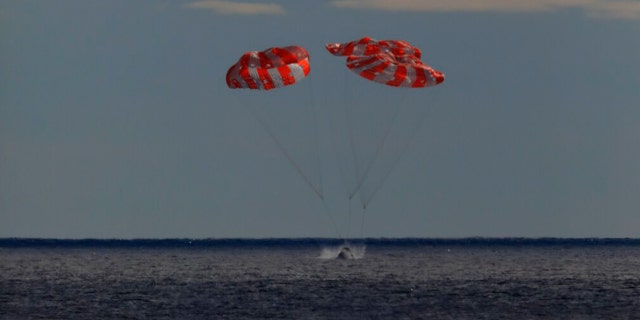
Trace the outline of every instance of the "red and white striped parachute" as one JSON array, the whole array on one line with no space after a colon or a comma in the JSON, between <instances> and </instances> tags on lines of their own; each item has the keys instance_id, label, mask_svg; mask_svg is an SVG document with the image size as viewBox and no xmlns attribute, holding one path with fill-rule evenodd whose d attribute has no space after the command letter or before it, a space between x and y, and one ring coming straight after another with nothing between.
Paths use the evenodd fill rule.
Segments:
<instances>
[{"instance_id":1,"label":"red and white striped parachute","mask_svg":"<svg viewBox=\"0 0 640 320\"><path fill-rule=\"evenodd\" d=\"M246 53L241 56L237 63L230 67L226 76L226 80L228 87L233 89L244 88L259 90L269 90L286 86L292 85L296 83L307 76L310 70L309 61L309 54L305 48L298 46L288 46L286 47L275 47L267 49L263 51L251 51Z\"/></svg>"},{"instance_id":2,"label":"red and white striped parachute","mask_svg":"<svg viewBox=\"0 0 640 320\"><path fill-rule=\"evenodd\" d=\"M375 40L369 37L365 37L358 40L345 43L332 43L326 45L327 50L334 55L339 56L366 56L386 52L390 52L394 55L413 55L420 59L421 55L421 51L406 41L398 40Z\"/></svg>"},{"instance_id":3,"label":"red and white striped parachute","mask_svg":"<svg viewBox=\"0 0 640 320\"><path fill-rule=\"evenodd\" d=\"M324 203L325 207L340 206L340 201L331 201L331 196L344 191L351 212L351 200L357 196L360 200L363 211L381 188L415 136L425 114L425 90L399 90L398 87L419 88L436 85L444 81L444 75L421 61L422 51L404 40L376 40L366 37L352 42L327 44L326 48L332 55L345 57L348 69L363 78L386 85L375 90L360 90L370 84L346 74L344 81L324 81L292 86L308 76L310 59L307 50L299 46L277 47L245 53L227 72L226 81L229 88L234 89L245 88L254 90L236 90L238 101L248 108L275 143L277 147L308 185ZM322 162L326 157L321 154L323 142L332 141L332 151L336 156L340 186L324 189L326 175L322 171L329 167ZM320 137L317 126L325 121L330 125L331 131L329 137ZM303 89L311 89L312 85L328 85L321 90L322 95L305 94ZM323 107L317 110L314 105L313 97L322 98ZM325 68L332 80L338 76L333 68ZM291 85L291 90L271 90ZM320 119L317 114L318 110L324 113ZM344 86L344 90L337 90L339 86Z\"/></svg>"},{"instance_id":4,"label":"red and white striped parachute","mask_svg":"<svg viewBox=\"0 0 640 320\"><path fill-rule=\"evenodd\" d=\"M366 79L391 86L419 88L437 85L444 81L444 74L421 61L421 51L407 42L399 40L384 40L378 41L368 37L345 43L332 43L326 45L326 49L335 56L347 56L347 67L355 73Z\"/></svg>"}]
</instances>

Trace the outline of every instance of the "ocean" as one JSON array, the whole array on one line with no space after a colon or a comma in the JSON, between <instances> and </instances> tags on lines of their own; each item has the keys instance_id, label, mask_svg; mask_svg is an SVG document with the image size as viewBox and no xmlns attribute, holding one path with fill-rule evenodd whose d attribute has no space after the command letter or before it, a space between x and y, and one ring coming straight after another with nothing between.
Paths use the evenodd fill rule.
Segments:
<instances>
[{"instance_id":1,"label":"ocean","mask_svg":"<svg viewBox=\"0 0 640 320\"><path fill-rule=\"evenodd\" d=\"M205 239L113 240L0 239L0 319L640 319L640 239L495 239L471 238L467 239L373 239L351 240L347 243L357 259L335 259L344 241L335 239Z\"/></svg>"}]
</instances>

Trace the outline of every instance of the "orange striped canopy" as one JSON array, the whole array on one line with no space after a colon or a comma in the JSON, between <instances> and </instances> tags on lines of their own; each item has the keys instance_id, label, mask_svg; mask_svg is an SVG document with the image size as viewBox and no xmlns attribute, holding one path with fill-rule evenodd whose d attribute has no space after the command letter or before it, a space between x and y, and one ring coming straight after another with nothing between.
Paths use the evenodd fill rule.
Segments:
<instances>
[{"instance_id":1,"label":"orange striped canopy","mask_svg":"<svg viewBox=\"0 0 640 320\"><path fill-rule=\"evenodd\" d=\"M310 70L309 61L309 54L305 48L298 46L288 46L286 47L275 47L260 51L253 51L247 52L241 56L237 63L230 67L226 76L226 81L229 88L235 89L242 88L260 90L269 90L286 86L293 85L308 75Z\"/></svg>"},{"instance_id":2,"label":"orange striped canopy","mask_svg":"<svg viewBox=\"0 0 640 320\"><path fill-rule=\"evenodd\" d=\"M421 61L422 52L408 42L400 40L376 40L369 37L365 37L358 40L344 43L332 43L326 45L326 49L335 56L347 56L346 64L349 69L363 78L390 86L401 87L419 88L438 85L444 81L444 74Z\"/></svg>"}]
</instances>

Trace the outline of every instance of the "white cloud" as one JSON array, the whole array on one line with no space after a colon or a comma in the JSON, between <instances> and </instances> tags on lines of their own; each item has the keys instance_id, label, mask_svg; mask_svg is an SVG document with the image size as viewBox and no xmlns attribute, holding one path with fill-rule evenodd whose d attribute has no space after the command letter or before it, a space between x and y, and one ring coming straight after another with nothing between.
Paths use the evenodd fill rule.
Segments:
<instances>
[{"instance_id":1,"label":"white cloud","mask_svg":"<svg viewBox=\"0 0 640 320\"><path fill-rule=\"evenodd\" d=\"M285 10L282 6L275 4L252 3L217 0L205 0L191 3L185 6L190 8L205 9L213 10L223 14L257 15L258 14L284 14Z\"/></svg>"},{"instance_id":2,"label":"white cloud","mask_svg":"<svg viewBox=\"0 0 640 320\"><path fill-rule=\"evenodd\" d=\"M341 8L398 11L449 12L459 11L474 12L550 12L562 9L573 8L583 9L589 16L607 18L640 19L640 1L634 0L445 0L369 0L336 0L331 2L332 6Z\"/></svg>"},{"instance_id":3,"label":"white cloud","mask_svg":"<svg viewBox=\"0 0 640 320\"><path fill-rule=\"evenodd\" d=\"M589 8L588 7L588 12L591 16L601 18L608 18L631 19L640 19L640 1L621 1L605 2L599 1Z\"/></svg>"}]
</instances>

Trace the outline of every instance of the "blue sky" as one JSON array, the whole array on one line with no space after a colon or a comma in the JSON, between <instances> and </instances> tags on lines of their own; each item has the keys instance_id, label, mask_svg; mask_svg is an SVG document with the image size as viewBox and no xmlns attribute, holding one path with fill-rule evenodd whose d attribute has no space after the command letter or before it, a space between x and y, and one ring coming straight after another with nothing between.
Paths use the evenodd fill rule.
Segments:
<instances>
[{"instance_id":1,"label":"blue sky","mask_svg":"<svg viewBox=\"0 0 640 320\"><path fill-rule=\"evenodd\" d=\"M638 237L640 219L640 2L591 0L551 1L427 1L170 1L0 1L0 237L116 238L165 237L310 237L314 236L427 237L503 236L544 237ZM389 118L389 111L404 104L423 122L401 158L394 159L395 150L387 152L393 168L367 207L362 229L360 202L346 200L342 165L333 159L344 151L336 146L348 140L346 131L335 130L332 113L353 101L372 107L369 115L376 121ZM408 94L388 93L344 71L344 62L323 50L324 43L354 40L363 36L406 40L423 50L423 60L446 75L444 84ZM306 47L311 55L310 77L279 99L256 97L225 87L225 72L244 52L294 44ZM322 201L298 174L253 114L257 106L277 116L271 125L287 149L303 165L320 162L324 197ZM312 106L317 114L272 111L279 107ZM295 134L288 133L286 123L297 123ZM307 141L318 141L319 155L312 155L314 144ZM397 126L413 127L411 119Z\"/></svg>"}]
</instances>

